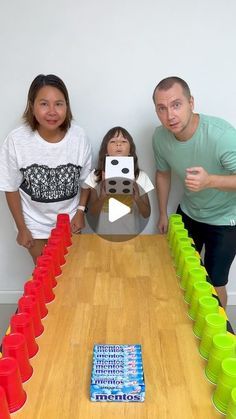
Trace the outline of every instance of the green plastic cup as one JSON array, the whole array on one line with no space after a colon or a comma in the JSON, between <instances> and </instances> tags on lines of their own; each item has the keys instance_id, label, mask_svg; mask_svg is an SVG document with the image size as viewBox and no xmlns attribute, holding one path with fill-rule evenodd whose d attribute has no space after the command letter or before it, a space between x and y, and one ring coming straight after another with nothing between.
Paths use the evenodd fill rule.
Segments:
<instances>
[{"instance_id":1,"label":"green plastic cup","mask_svg":"<svg viewBox=\"0 0 236 419\"><path fill-rule=\"evenodd\" d=\"M175 255L174 256L174 260L175 266L177 266L179 261L180 251L182 248L187 246L192 247L192 238L188 237L180 237L178 240L176 247Z\"/></svg>"},{"instance_id":2,"label":"green plastic cup","mask_svg":"<svg viewBox=\"0 0 236 419\"><path fill-rule=\"evenodd\" d=\"M187 245L188 246L184 246L180 249L180 253L178 265L176 267L176 272L177 276L181 277L182 275L183 269L184 267L185 257L190 256L196 256L196 252L195 248L191 246L191 247Z\"/></svg>"},{"instance_id":3,"label":"green plastic cup","mask_svg":"<svg viewBox=\"0 0 236 419\"><path fill-rule=\"evenodd\" d=\"M199 281L194 283L188 313L191 319L195 320L196 318L197 311L199 302L199 298L203 296L211 296L212 294L212 285L206 281Z\"/></svg>"},{"instance_id":4,"label":"green plastic cup","mask_svg":"<svg viewBox=\"0 0 236 419\"><path fill-rule=\"evenodd\" d=\"M187 285L188 274L191 269L194 268L201 266L201 261L199 257L197 256L186 256L184 260L184 263L181 277L180 282L180 287L184 290L186 289Z\"/></svg>"},{"instance_id":5,"label":"green plastic cup","mask_svg":"<svg viewBox=\"0 0 236 419\"><path fill-rule=\"evenodd\" d=\"M177 213L171 213L169 216L169 222L171 223L172 221L181 220L182 222L182 215Z\"/></svg>"},{"instance_id":6,"label":"green plastic cup","mask_svg":"<svg viewBox=\"0 0 236 419\"><path fill-rule=\"evenodd\" d=\"M213 336L214 336L219 333L223 333L226 334L226 319L222 316L220 314L214 313L210 313L212 314L208 314L205 318L205 322L202 335L202 339L199 347L199 351L202 357L206 359L208 359L211 348Z\"/></svg>"},{"instance_id":7,"label":"green plastic cup","mask_svg":"<svg viewBox=\"0 0 236 419\"><path fill-rule=\"evenodd\" d=\"M175 226L180 225L184 226L184 224L182 220L182 216L181 218L169 218L168 230L167 235L167 239L170 240L172 235L175 228Z\"/></svg>"},{"instance_id":8,"label":"green plastic cup","mask_svg":"<svg viewBox=\"0 0 236 419\"><path fill-rule=\"evenodd\" d=\"M217 334L213 337L211 349L209 355L208 362L206 366L205 371L207 377L212 383L216 384L220 371L222 361L226 358L232 357L232 358L236 356L235 349L236 341L235 336L228 334Z\"/></svg>"},{"instance_id":9,"label":"green plastic cup","mask_svg":"<svg viewBox=\"0 0 236 419\"><path fill-rule=\"evenodd\" d=\"M230 398L226 414L226 419L236 419L236 386L231 392Z\"/></svg>"},{"instance_id":10,"label":"green plastic cup","mask_svg":"<svg viewBox=\"0 0 236 419\"><path fill-rule=\"evenodd\" d=\"M173 239L172 254L175 259L177 248L178 243L180 239L181 238L186 238L188 237L188 233L187 229L183 228L182 230L178 230L174 232Z\"/></svg>"},{"instance_id":11,"label":"green plastic cup","mask_svg":"<svg viewBox=\"0 0 236 419\"><path fill-rule=\"evenodd\" d=\"M227 358L222 361L216 389L213 394L213 402L215 406L221 413L226 414L227 409L231 398L231 393L234 387L236 387L236 358Z\"/></svg>"},{"instance_id":12,"label":"green plastic cup","mask_svg":"<svg viewBox=\"0 0 236 419\"><path fill-rule=\"evenodd\" d=\"M169 238L169 246L171 250L171 252L173 252L173 248L175 235L177 231L183 231L184 229L184 225L182 221L174 221L171 226L171 230Z\"/></svg>"},{"instance_id":13,"label":"green plastic cup","mask_svg":"<svg viewBox=\"0 0 236 419\"><path fill-rule=\"evenodd\" d=\"M218 315L219 309L219 303L217 299L211 296L212 297L206 296L199 298L197 311L196 316L196 320L193 326L193 331L195 335L199 338L203 337L202 336L203 330L205 323L205 317L209 314L213 313L217 313Z\"/></svg>"},{"instance_id":14,"label":"green plastic cup","mask_svg":"<svg viewBox=\"0 0 236 419\"><path fill-rule=\"evenodd\" d=\"M171 227L172 223L176 221L179 222L179 221L182 222L182 216L179 214L177 214L173 213L175 214L170 214L168 222L168 226L167 237L168 241L170 239Z\"/></svg>"},{"instance_id":15,"label":"green plastic cup","mask_svg":"<svg viewBox=\"0 0 236 419\"><path fill-rule=\"evenodd\" d=\"M184 297L185 302L189 304L191 300L192 293L194 284L197 282L202 281L206 281L206 271L204 266L200 266L195 268L190 269L188 274L186 288L185 292Z\"/></svg>"}]
</instances>

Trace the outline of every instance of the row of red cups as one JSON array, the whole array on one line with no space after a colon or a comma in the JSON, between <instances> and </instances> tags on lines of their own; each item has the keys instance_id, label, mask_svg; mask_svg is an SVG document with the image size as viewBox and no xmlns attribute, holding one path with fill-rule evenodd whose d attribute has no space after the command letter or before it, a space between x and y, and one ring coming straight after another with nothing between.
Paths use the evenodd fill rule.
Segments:
<instances>
[{"instance_id":1,"label":"row of red cups","mask_svg":"<svg viewBox=\"0 0 236 419\"><path fill-rule=\"evenodd\" d=\"M71 239L70 220L68 214L58 214L56 226L51 232L49 239L43 250L42 255L37 258L37 262L33 272L32 279L28 281L24 284L24 294L18 301L18 308L16 313L10 318L10 333L4 336L2 343L2 358L0 358L0 419L10 419L10 413L18 410L24 405L27 396L22 384L30 378L33 373L33 369L30 363L30 359L36 355L39 349L36 339L43 333L44 327L41 320L45 318L48 313L48 309L46 305L54 300L55 296L53 289L57 284L56 278L62 273L61 266L65 264L65 256L68 252L67 248L72 244Z\"/></svg>"}]
</instances>

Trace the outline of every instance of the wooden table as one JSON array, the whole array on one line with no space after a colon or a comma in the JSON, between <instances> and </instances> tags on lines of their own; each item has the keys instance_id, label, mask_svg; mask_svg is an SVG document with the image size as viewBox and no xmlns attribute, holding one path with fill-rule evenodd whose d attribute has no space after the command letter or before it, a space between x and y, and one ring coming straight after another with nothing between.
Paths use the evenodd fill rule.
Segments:
<instances>
[{"instance_id":1,"label":"wooden table","mask_svg":"<svg viewBox=\"0 0 236 419\"><path fill-rule=\"evenodd\" d=\"M204 372L205 362L200 356L198 350L199 341L194 337L192 330L192 322L187 315L187 308L175 274L165 237L157 235L139 236L129 241L117 243L106 241L95 235L81 235L75 237L57 286L55 290L56 297L53 303L48 304L49 314L43 321L46 331L37 339L40 349L38 353L31 361L34 371L33 376L24 386L27 393L27 400L22 409L11 416L16 419L122 419L206 419L223 417L216 410L212 404L211 398L214 386L207 381ZM146 384L146 399L144 403L90 402L89 389L92 360L93 343L142 343L144 369Z\"/></svg>"}]
</instances>

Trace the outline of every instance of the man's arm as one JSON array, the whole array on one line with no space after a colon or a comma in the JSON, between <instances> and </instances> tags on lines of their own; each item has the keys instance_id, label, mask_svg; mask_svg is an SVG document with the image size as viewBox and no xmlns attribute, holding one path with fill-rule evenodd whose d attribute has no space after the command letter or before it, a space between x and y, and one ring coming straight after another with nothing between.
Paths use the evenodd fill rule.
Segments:
<instances>
[{"instance_id":1,"label":"man's arm","mask_svg":"<svg viewBox=\"0 0 236 419\"><path fill-rule=\"evenodd\" d=\"M236 191L236 174L228 175L219 175L209 174L204 168L200 167L192 167L187 169L186 170L186 175L185 184L187 188L191 191L196 192L200 191L204 189L213 188L218 189L224 191Z\"/></svg>"},{"instance_id":2,"label":"man's arm","mask_svg":"<svg viewBox=\"0 0 236 419\"><path fill-rule=\"evenodd\" d=\"M171 172L169 171L162 172L157 170L156 175L156 190L159 209L160 214L159 217L158 224L157 224L159 232L162 234L166 233L168 228L168 222L167 207L170 188L171 182Z\"/></svg>"},{"instance_id":3,"label":"man's arm","mask_svg":"<svg viewBox=\"0 0 236 419\"><path fill-rule=\"evenodd\" d=\"M15 191L13 192L5 192L6 198L8 205L8 206L16 224L18 231L17 240L18 244L28 248L32 247L34 245L34 241L30 231L29 230L26 225L24 220L21 203L21 199L20 196L19 191Z\"/></svg>"}]
</instances>

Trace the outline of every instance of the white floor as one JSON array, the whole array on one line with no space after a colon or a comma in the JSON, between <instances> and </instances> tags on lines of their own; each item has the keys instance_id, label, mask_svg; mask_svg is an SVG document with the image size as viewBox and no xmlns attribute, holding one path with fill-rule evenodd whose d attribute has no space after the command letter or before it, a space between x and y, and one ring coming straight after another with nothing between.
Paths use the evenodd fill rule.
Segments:
<instances>
[{"instance_id":1,"label":"white floor","mask_svg":"<svg viewBox=\"0 0 236 419\"><path fill-rule=\"evenodd\" d=\"M236 307L235 305L233 306L228 306L226 310L227 314L228 317L231 325L234 331L235 334L236 332Z\"/></svg>"}]
</instances>

